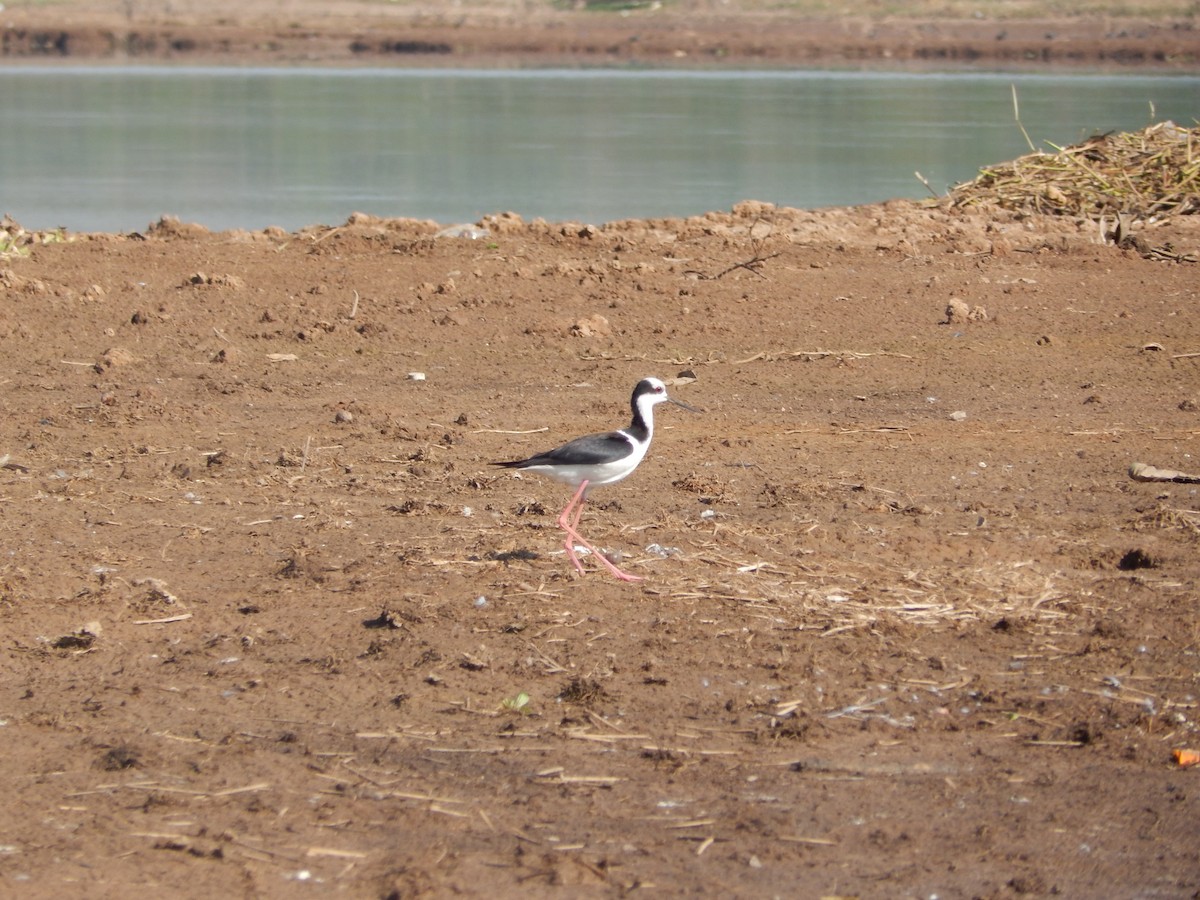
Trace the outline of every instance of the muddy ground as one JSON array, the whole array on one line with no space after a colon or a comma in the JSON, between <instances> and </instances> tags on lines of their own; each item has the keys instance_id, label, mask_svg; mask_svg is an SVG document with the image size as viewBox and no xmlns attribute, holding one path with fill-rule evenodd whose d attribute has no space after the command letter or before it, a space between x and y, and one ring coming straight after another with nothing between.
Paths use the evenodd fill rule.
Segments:
<instances>
[{"instance_id":1,"label":"muddy ground","mask_svg":"<svg viewBox=\"0 0 1200 900\"><path fill-rule=\"evenodd\" d=\"M1194 897L1200 888L1200 771L1177 767L1171 752L1198 746L1200 511L1196 484L1132 481L1131 463L1200 471L1200 332L1197 265L1115 248L1081 221L892 204L804 213L751 203L700 218L588 226L492 217L482 237L435 237L436 224L366 218L302 232L217 233L167 220L137 236L67 235L0 263L0 539L2 893L22 897L570 896L885 897ZM620 584L585 557L586 576L572 572L554 522L568 489L489 466L626 422L633 383L654 373L702 414L661 406L651 455L627 482L595 492L583 532L644 582ZM1200 224L1186 216L1140 232L1147 244L1195 253Z\"/></svg>"}]
</instances>

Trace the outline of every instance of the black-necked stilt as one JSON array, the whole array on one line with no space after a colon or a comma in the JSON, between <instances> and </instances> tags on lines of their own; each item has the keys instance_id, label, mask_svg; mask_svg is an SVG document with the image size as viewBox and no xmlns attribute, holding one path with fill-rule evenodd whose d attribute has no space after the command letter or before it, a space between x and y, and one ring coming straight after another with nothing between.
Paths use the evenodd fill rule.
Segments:
<instances>
[{"instance_id":1,"label":"black-necked stilt","mask_svg":"<svg viewBox=\"0 0 1200 900\"><path fill-rule=\"evenodd\" d=\"M651 377L642 380L635 386L631 400L633 417L630 426L624 429L580 437L554 449L522 460L492 463L506 468L528 470L576 487L576 492L559 517L558 523L566 533L566 551L576 570L584 573L575 548L576 542L587 549L617 578L626 581L641 581L640 577L623 572L581 536L577 529L588 493L594 487L616 483L631 474L645 457L653 436L653 406L667 401L693 412L700 411L668 396L666 385L660 379Z\"/></svg>"}]
</instances>

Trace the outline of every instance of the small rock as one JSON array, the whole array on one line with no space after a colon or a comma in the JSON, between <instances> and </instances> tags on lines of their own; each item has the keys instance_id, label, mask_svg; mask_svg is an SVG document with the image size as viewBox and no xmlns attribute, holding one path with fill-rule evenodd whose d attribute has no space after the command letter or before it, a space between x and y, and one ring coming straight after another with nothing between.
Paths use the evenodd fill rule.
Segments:
<instances>
[{"instance_id":1,"label":"small rock","mask_svg":"<svg viewBox=\"0 0 1200 900\"><path fill-rule=\"evenodd\" d=\"M240 288L244 287L244 282L237 276L225 274L211 276L201 272L195 272L186 279L183 285L202 286L210 286Z\"/></svg>"},{"instance_id":2,"label":"small rock","mask_svg":"<svg viewBox=\"0 0 1200 900\"><path fill-rule=\"evenodd\" d=\"M681 550L677 547L664 546L657 543L651 543L645 549L647 554L663 558L668 558L671 556L680 554Z\"/></svg>"},{"instance_id":3,"label":"small rock","mask_svg":"<svg viewBox=\"0 0 1200 900\"><path fill-rule=\"evenodd\" d=\"M163 216L156 222L148 226L145 231L145 235L165 239L178 238L193 239L210 234L209 229L201 225L193 223L184 223L178 218L174 216Z\"/></svg>"},{"instance_id":4,"label":"small rock","mask_svg":"<svg viewBox=\"0 0 1200 900\"><path fill-rule=\"evenodd\" d=\"M988 321L988 315L985 308L981 306L970 307L963 299L955 297L948 302L945 313L946 317L945 324L959 324Z\"/></svg>"},{"instance_id":5,"label":"small rock","mask_svg":"<svg viewBox=\"0 0 1200 900\"><path fill-rule=\"evenodd\" d=\"M434 235L435 238L462 238L472 240L476 240L488 237L490 233L488 229L479 227L471 224L458 224L446 227Z\"/></svg>"},{"instance_id":6,"label":"small rock","mask_svg":"<svg viewBox=\"0 0 1200 900\"><path fill-rule=\"evenodd\" d=\"M572 336L585 338L594 336L607 337L613 334L612 328L608 320L600 314L596 314L588 318L579 320L569 329Z\"/></svg>"},{"instance_id":7,"label":"small rock","mask_svg":"<svg viewBox=\"0 0 1200 900\"><path fill-rule=\"evenodd\" d=\"M101 363L104 368L117 368L129 365L137 361L137 359L132 352L123 348L111 348L105 351L101 358Z\"/></svg>"}]
</instances>

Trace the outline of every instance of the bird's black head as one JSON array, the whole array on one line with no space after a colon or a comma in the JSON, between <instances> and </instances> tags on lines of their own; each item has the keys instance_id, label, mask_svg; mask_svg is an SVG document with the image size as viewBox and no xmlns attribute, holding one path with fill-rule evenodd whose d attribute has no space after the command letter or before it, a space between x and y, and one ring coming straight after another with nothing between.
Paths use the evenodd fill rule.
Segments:
<instances>
[{"instance_id":1,"label":"bird's black head","mask_svg":"<svg viewBox=\"0 0 1200 900\"><path fill-rule=\"evenodd\" d=\"M636 405L639 399L646 395L658 395L663 399L667 399L667 391L665 383L659 379L654 377L648 377L641 380L634 388L632 399L632 403Z\"/></svg>"},{"instance_id":2,"label":"bird's black head","mask_svg":"<svg viewBox=\"0 0 1200 900\"><path fill-rule=\"evenodd\" d=\"M631 404L636 417L642 414L647 414L650 408L662 402L668 402L693 412L700 412L701 410L668 396L666 385L662 380L654 377L647 377L639 382L635 387L631 400Z\"/></svg>"}]
</instances>

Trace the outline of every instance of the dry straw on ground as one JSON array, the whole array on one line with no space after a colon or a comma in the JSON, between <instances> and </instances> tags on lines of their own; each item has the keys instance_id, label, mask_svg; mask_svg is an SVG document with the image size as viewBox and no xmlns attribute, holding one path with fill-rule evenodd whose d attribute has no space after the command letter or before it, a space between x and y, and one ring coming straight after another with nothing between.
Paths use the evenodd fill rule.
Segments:
<instances>
[{"instance_id":1,"label":"dry straw on ground","mask_svg":"<svg viewBox=\"0 0 1200 900\"><path fill-rule=\"evenodd\" d=\"M1033 152L1014 161L987 167L972 181L955 186L946 197L950 208L995 205L1009 210L1093 218L1107 214L1130 214L1147 219L1200 213L1200 128L1185 129L1168 120L1137 132L1096 135L1079 144L1046 152Z\"/></svg>"}]
</instances>

